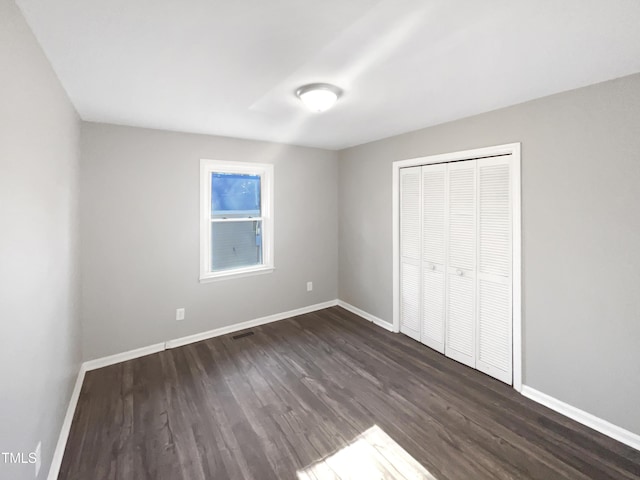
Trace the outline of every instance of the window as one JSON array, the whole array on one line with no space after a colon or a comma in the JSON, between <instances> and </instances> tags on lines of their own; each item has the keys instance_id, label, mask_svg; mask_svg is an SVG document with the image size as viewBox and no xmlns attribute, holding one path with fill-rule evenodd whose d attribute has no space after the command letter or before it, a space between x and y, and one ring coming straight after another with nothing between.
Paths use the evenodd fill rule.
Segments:
<instances>
[{"instance_id":1,"label":"window","mask_svg":"<svg viewBox=\"0 0 640 480\"><path fill-rule=\"evenodd\" d=\"M273 271L273 165L242 162L231 162L211 160L201 160L201 228L200 281L206 281L260 273L267 273Z\"/></svg>"}]
</instances>

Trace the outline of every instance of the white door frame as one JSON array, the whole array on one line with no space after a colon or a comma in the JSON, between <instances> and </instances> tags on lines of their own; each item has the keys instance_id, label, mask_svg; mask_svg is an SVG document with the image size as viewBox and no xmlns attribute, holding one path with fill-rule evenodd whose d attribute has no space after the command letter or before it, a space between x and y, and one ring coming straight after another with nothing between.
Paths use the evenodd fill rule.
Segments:
<instances>
[{"instance_id":1,"label":"white door frame","mask_svg":"<svg viewBox=\"0 0 640 480\"><path fill-rule=\"evenodd\" d=\"M521 229L521 143L516 143L508 144L463 151L395 161L392 165L392 209L393 261L393 331L398 333L400 329L399 274L400 258L399 243L399 194L399 184L400 168L473 159L510 154L512 163L512 190L513 224L512 244L513 314L513 388L520 392L522 388L522 324Z\"/></svg>"}]
</instances>

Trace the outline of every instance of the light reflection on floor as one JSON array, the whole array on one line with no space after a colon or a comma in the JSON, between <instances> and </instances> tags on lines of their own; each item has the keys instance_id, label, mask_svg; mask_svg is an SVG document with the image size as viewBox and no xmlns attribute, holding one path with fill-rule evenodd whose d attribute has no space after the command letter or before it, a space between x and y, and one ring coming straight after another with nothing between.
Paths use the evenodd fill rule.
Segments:
<instances>
[{"instance_id":1,"label":"light reflection on floor","mask_svg":"<svg viewBox=\"0 0 640 480\"><path fill-rule=\"evenodd\" d=\"M347 446L319 461L297 472L298 480L360 479L364 480L393 479L438 480L378 426L374 425L356 438Z\"/></svg>"}]
</instances>

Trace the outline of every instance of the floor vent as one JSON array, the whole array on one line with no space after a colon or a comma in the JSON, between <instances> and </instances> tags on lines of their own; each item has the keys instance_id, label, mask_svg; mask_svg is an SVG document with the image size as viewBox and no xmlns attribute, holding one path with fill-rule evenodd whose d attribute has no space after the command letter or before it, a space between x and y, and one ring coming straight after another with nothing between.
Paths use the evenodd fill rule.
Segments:
<instances>
[{"instance_id":1,"label":"floor vent","mask_svg":"<svg viewBox=\"0 0 640 480\"><path fill-rule=\"evenodd\" d=\"M253 335L254 333L255 332L252 331L248 332L236 335L231 338L235 340L239 339Z\"/></svg>"}]
</instances>

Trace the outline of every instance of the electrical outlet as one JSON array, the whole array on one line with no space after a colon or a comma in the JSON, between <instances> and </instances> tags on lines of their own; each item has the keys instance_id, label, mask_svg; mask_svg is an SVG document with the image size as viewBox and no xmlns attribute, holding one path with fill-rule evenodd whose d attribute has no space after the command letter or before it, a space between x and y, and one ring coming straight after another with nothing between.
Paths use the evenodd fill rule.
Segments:
<instances>
[{"instance_id":1,"label":"electrical outlet","mask_svg":"<svg viewBox=\"0 0 640 480\"><path fill-rule=\"evenodd\" d=\"M313 282L309 281L308 283L307 281L307 291L309 292L313 290Z\"/></svg>"},{"instance_id":2,"label":"electrical outlet","mask_svg":"<svg viewBox=\"0 0 640 480\"><path fill-rule=\"evenodd\" d=\"M177 309L176 310L176 320L179 321L184 320L185 318L185 308L179 308Z\"/></svg>"},{"instance_id":3,"label":"electrical outlet","mask_svg":"<svg viewBox=\"0 0 640 480\"><path fill-rule=\"evenodd\" d=\"M41 466L41 441L39 441L36 447L35 452L36 457L35 466L35 478L37 478L38 477Z\"/></svg>"}]
</instances>

